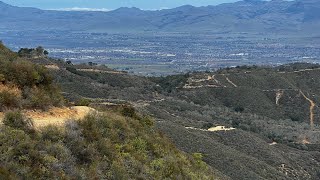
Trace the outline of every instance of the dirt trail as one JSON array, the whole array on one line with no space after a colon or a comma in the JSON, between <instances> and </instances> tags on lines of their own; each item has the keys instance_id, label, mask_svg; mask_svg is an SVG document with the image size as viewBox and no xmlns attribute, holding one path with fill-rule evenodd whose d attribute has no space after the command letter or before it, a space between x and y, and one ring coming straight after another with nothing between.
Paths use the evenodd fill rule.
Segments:
<instances>
[{"instance_id":1,"label":"dirt trail","mask_svg":"<svg viewBox=\"0 0 320 180\"><path fill-rule=\"evenodd\" d=\"M52 125L58 125L60 126L64 124L67 120L71 119L75 119L75 120L83 118L90 113L97 111L92 108L85 106L73 106L75 107L66 108L68 107L60 108L52 108L49 110L45 112L41 111L24 111L23 114L28 117L32 119L36 128L45 127L43 126ZM2 122L4 115L4 114L0 112L0 118Z\"/></svg>"},{"instance_id":2,"label":"dirt trail","mask_svg":"<svg viewBox=\"0 0 320 180\"><path fill-rule=\"evenodd\" d=\"M281 74L292 73L296 73L309 71L313 71L320 70L320 68L316 68L312 69L303 69L290 72L277 72Z\"/></svg>"},{"instance_id":3,"label":"dirt trail","mask_svg":"<svg viewBox=\"0 0 320 180\"><path fill-rule=\"evenodd\" d=\"M203 129L192 127L184 127L187 129L202 131L207 132L211 132L226 131L224 132L229 131L236 130L236 128L232 128L231 126L231 128L227 128L224 126L215 126L217 127L212 127L208 129Z\"/></svg>"},{"instance_id":4,"label":"dirt trail","mask_svg":"<svg viewBox=\"0 0 320 180\"><path fill-rule=\"evenodd\" d=\"M316 105L313 100L312 100L309 98L300 90L301 95L308 101L310 102L310 124L312 130L314 127L314 109Z\"/></svg>"},{"instance_id":5,"label":"dirt trail","mask_svg":"<svg viewBox=\"0 0 320 180\"><path fill-rule=\"evenodd\" d=\"M190 78L188 79L188 83L187 83L182 87L185 89L196 89L205 87L216 88L224 87L226 86L222 86L220 82L216 79L215 80L215 75L211 76L207 76L207 78L203 78L199 79ZM199 85L191 84L193 83L197 83L210 82L208 81L213 81L217 84L212 85L214 84L203 84Z\"/></svg>"},{"instance_id":6,"label":"dirt trail","mask_svg":"<svg viewBox=\"0 0 320 180\"><path fill-rule=\"evenodd\" d=\"M45 65L46 68L54 70L60 70L60 67L56 65L52 64L50 65Z\"/></svg>"},{"instance_id":7,"label":"dirt trail","mask_svg":"<svg viewBox=\"0 0 320 180\"><path fill-rule=\"evenodd\" d=\"M213 80L218 84L222 84L214 77L217 75L213 75L211 78L211 80Z\"/></svg>"},{"instance_id":8,"label":"dirt trail","mask_svg":"<svg viewBox=\"0 0 320 180\"><path fill-rule=\"evenodd\" d=\"M226 88L226 86L221 83L221 82L217 80L215 76L217 75L213 75L211 79L214 80L214 81L216 84L221 86L222 87Z\"/></svg>"},{"instance_id":9,"label":"dirt trail","mask_svg":"<svg viewBox=\"0 0 320 180\"><path fill-rule=\"evenodd\" d=\"M126 74L126 73L119 71L110 71L95 69L77 69L77 71L88 72L94 72L101 73L116 74Z\"/></svg>"},{"instance_id":10,"label":"dirt trail","mask_svg":"<svg viewBox=\"0 0 320 180\"><path fill-rule=\"evenodd\" d=\"M282 90L278 90L276 93L276 105L279 105L279 102L282 97L284 93L284 91Z\"/></svg>"},{"instance_id":11,"label":"dirt trail","mask_svg":"<svg viewBox=\"0 0 320 180\"><path fill-rule=\"evenodd\" d=\"M224 75L226 79L229 83L235 87L238 87L235 83L230 80L226 75Z\"/></svg>"}]
</instances>

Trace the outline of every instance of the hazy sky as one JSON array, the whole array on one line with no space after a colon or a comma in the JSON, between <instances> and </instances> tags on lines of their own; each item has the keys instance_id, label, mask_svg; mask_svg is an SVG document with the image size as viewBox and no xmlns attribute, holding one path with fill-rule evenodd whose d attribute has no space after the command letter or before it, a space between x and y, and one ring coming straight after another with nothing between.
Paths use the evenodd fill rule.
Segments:
<instances>
[{"instance_id":1,"label":"hazy sky","mask_svg":"<svg viewBox=\"0 0 320 180\"><path fill-rule=\"evenodd\" d=\"M177 7L183 5L188 4L196 6L201 6L214 5L227 2L234 2L238 0L1 0L4 2L12 5L28 7L35 7L43 9L69 9L76 8L111 9L115 9L121 7L137 7L143 9L157 9L170 8Z\"/></svg>"}]
</instances>

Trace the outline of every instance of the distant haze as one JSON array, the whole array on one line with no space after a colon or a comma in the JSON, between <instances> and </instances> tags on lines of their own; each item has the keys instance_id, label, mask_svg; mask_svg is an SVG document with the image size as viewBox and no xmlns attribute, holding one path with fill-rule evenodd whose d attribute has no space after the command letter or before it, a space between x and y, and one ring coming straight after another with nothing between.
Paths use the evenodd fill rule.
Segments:
<instances>
[{"instance_id":1,"label":"distant haze","mask_svg":"<svg viewBox=\"0 0 320 180\"><path fill-rule=\"evenodd\" d=\"M223 3L234 2L238 0L1 0L4 2L13 5L17 6L30 7L35 7L43 9L53 9L68 10L72 10L76 9L77 10L81 9L86 10L103 10L103 11L111 9L116 9L120 7L137 7L141 9L151 10L155 10L168 8L172 8L188 4L188 5L199 6L215 5Z\"/></svg>"}]
</instances>

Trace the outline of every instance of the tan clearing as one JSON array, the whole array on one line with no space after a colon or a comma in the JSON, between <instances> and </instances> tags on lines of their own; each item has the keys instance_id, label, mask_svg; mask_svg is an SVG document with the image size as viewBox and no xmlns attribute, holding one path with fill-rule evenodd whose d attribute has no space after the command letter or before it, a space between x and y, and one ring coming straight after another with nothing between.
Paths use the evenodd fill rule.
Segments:
<instances>
[{"instance_id":1,"label":"tan clearing","mask_svg":"<svg viewBox=\"0 0 320 180\"><path fill-rule=\"evenodd\" d=\"M60 68L56 65L45 65L46 68L54 70L60 70Z\"/></svg>"},{"instance_id":2,"label":"tan clearing","mask_svg":"<svg viewBox=\"0 0 320 180\"><path fill-rule=\"evenodd\" d=\"M234 130L237 128L233 128L231 127L232 128L227 128L224 126L217 126L215 127L210 128L207 130L211 132L222 131L229 131Z\"/></svg>"},{"instance_id":3,"label":"tan clearing","mask_svg":"<svg viewBox=\"0 0 320 180\"><path fill-rule=\"evenodd\" d=\"M65 122L71 119L74 120L82 119L83 118L87 115L91 113L97 111L92 108L85 106L76 106L72 107L68 107L70 108L64 107L60 108L54 107L47 111L38 111L40 110L32 111L23 111L23 114L27 117L32 119L36 128L42 127L50 125L56 125L60 126L64 125ZM0 119L4 119L4 113L0 112Z\"/></svg>"},{"instance_id":4,"label":"tan clearing","mask_svg":"<svg viewBox=\"0 0 320 180\"><path fill-rule=\"evenodd\" d=\"M227 131L236 130L236 128L232 128L231 126L231 128L227 128L224 126L218 126L210 128L208 130L204 129L197 128L191 127L184 127L187 129L202 131L207 132L212 132L223 131Z\"/></svg>"}]
</instances>

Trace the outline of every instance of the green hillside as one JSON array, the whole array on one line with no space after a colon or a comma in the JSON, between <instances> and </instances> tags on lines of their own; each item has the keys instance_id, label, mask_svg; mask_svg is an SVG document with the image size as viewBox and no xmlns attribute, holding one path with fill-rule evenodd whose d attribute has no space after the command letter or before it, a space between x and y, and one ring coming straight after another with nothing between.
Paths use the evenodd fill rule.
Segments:
<instances>
[{"instance_id":1,"label":"green hillside","mask_svg":"<svg viewBox=\"0 0 320 180\"><path fill-rule=\"evenodd\" d=\"M133 105L139 111L153 116L156 121L155 126L168 135L178 148L189 153L204 153L204 161L214 169L233 179L285 179L313 179L319 176L320 168L318 158L320 154L319 150L319 109L316 105L313 110L314 124L312 129L310 122L310 103L303 95L318 104L318 79L320 72L318 65L302 64L295 64L273 68L269 67L241 67L225 69L216 72L204 73L188 73L190 74L155 78L150 78L135 76L128 74L118 74L107 72L94 72L101 66L86 66L94 70L84 72L79 65L69 65L73 70L63 70L64 64L60 64L60 70L52 70L66 95L70 100L85 98L91 100L91 105L103 108L112 109L112 104L120 104L127 103ZM233 132L207 132L208 128L221 125L236 128ZM280 97L276 103L277 92ZM70 94L77 95L70 98Z\"/></svg>"},{"instance_id":2,"label":"green hillside","mask_svg":"<svg viewBox=\"0 0 320 180\"><path fill-rule=\"evenodd\" d=\"M63 106L63 100L61 92L55 84L51 73L42 65L32 63L30 58L19 57L1 44L0 51L0 72L1 76L0 89L0 115L4 113L4 117L0 126L0 179L219 179L220 175L214 175L212 168L202 161L203 155L199 153L187 154L177 149L164 134L155 129L153 120L149 117L137 113L131 106L121 106L113 110L101 110L87 116L81 120L71 119L62 126L49 126L37 128L33 125L33 120L25 116L20 111L40 109L45 110L53 106Z\"/></svg>"},{"instance_id":3,"label":"green hillside","mask_svg":"<svg viewBox=\"0 0 320 180\"><path fill-rule=\"evenodd\" d=\"M60 86L63 95L69 104L88 105L107 113L103 116L98 115L87 117L84 121L75 122L77 129L81 130L83 139L94 151L91 162L95 162L103 152L98 149L98 144L92 142L91 136L97 139L106 138L103 134L90 132L102 132L111 127L111 135L107 133L112 145L118 144L122 147L112 146L122 150L116 157L121 161L120 166L125 173L130 177L146 179L156 177L163 179L162 175L164 171L159 169L158 176L152 173L150 166L154 160L160 158L152 154L157 153L150 142L160 142L155 139L163 134L169 138L163 138L161 142L172 141L179 150L167 144L164 153L171 155L183 152L194 155L193 159L184 153L183 158L176 158L175 164L183 163L191 174L180 168L179 173L175 173L168 179L187 179L201 174L206 176L213 172L215 179L318 179L320 175L320 161L319 94L319 86L320 66L312 64L292 64L275 67L240 67L223 69L215 72L199 72L163 77L143 77L115 71L105 66L90 64L73 65L69 62L42 57L28 60L37 64L45 65L50 73L54 78L54 82ZM72 152L71 146L67 142L68 123L59 133L59 141ZM208 173L200 173L199 166L191 162L197 162L200 156L212 171ZM144 147L148 153L141 158L137 153L131 142L136 142ZM87 163L94 172L101 172L100 165ZM74 172L81 172L82 164L76 164ZM215 130L222 126L230 130ZM131 160L129 164L123 163L127 161L127 154ZM151 116L154 121L149 121L145 116ZM145 131L150 138L140 134ZM142 169L138 163L146 164ZM134 167L135 170L129 171L128 167ZM130 109L123 110L124 107L135 107ZM115 173L109 168L109 175ZM123 124L124 120L129 120L128 124ZM131 173L140 176L131 176ZM150 122L155 124L150 127ZM92 172L85 169L87 173ZM137 116L131 113L136 112Z\"/></svg>"}]
</instances>

